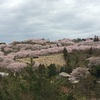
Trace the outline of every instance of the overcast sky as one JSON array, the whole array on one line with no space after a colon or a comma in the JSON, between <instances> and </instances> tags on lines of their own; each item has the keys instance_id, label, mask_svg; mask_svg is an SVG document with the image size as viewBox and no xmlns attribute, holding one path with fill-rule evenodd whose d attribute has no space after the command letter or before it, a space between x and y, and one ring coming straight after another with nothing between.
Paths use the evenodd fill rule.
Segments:
<instances>
[{"instance_id":1,"label":"overcast sky","mask_svg":"<svg viewBox=\"0 0 100 100\"><path fill-rule=\"evenodd\" d=\"M0 0L0 41L7 42L11 42L15 40L19 40L18 41L27 39L38 38L44 38L52 40L56 40L58 39L65 38L92 37L95 35L100 35L100 0Z\"/></svg>"}]
</instances>

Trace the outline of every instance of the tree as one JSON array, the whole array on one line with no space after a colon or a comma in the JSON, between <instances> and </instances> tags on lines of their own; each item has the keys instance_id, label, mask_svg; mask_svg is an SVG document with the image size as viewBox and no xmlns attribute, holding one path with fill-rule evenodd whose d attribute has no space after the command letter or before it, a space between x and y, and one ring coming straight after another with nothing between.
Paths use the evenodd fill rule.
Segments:
<instances>
[{"instance_id":1,"label":"tree","mask_svg":"<svg viewBox=\"0 0 100 100\"><path fill-rule=\"evenodd\" d=\"M70 66L66 66L65 69L65 73L66 71L69 75L72 71L72 67Z\"/></svg>"},{"instance_id":2,"label":"tree","mask_svg":"<svg viewBox=\"0 0 100 100\"><path fill-rule=\"evenodd\" d=\"M39 72L37 73L44 74L45 72L45 68L44 64L42 65L40 64L37 70Z\"/></svg>"},{"instance_id":3,"label":"tree","mask_svg":"<svg viewBox=\"0 0 100 100\"><path fill-rule=\"evenodd\" d=\"M66 59L66 63L67 67L70 66L71 61L69 57Z\"/></svg>"},{"instance_id":4,"label":"tree","mask_svg":"<svg viewBox=\"0 0 100 100\"><path fill-rule=\"evenodd\" d=\"M95 35L94 39L94 43L95 42L99 41L99 37Z\"/></svg>"},{"instance_id":5,"label":"tree","mask_svg":"<svg viewBox=\"0 0 100 100\"><path fill-rule=\"evenodd\" d=\"M94 65L91 69L90 71L91 75L96 76L94 77L100 78L100 65Z\"/></svg>"},{"instance_id":6,"label":"tree","mask_svg":"<svg viewBox=\"0 0 100 100\"><path fill-rule=\"evenodd\" d=\"M65 67L61 67L60 70L60 72L64 72L65 71Z\"/></svg>"},{"instance_id":7,"label":"tree","mask_svg":"<svg viewBox=\"0 0 100 100\"><path fill-rule=\"evenodd\" d=\"M48 73L43 73L43 75L41 71L45 72L44 71L44 65L40 65L39 69L36 70L38 71L35 71L29 67L25 68L25 72L22 72L20 73L25 75L22 75L20 85L21 83L21 95L22 93L24 98L20 100L58 100L59 96L59 86L57 82L51 83L52 79L47 77L46 74ZM25 98L30 97L32 98L30 99L31 98L27 99ZM19 90L18 92L20 92Z\"/></svg>"},{"instance_id":8,"label":"tree","mask_svg":"<svg viewBox=\"0 0 100 100\"><path fill-rule=\"evenodd\" d=\"M63 53L65 61L66 61L68 56L68 52L66 48L64 48L63 51Z\"/></svg>"},{"instance_id":9,"label":"tree","mask_svg":"<svg viewBox=\"0 0 100 100\"><path fill-rule=\"evenodd\" d=\"M79 62L79 59L77 55L75 61L75 66L79 67L78 66Z\"/></svg>"},{"instance_id":10,"label":"tree","mask_svg":"<svg viewBox=\"0 0 100 100\"><path fill-rule=\"evenodd\" d=\"M89 54L92 55L93 53L93 51L92 46L89 50Z\"/></svg>"},{"instance_id":11,"label":"tree","mask_svg":"<svg viewBox=\"0 0 100 100\"><path fill-rule=\"evenodd\" d=\"M90 71L89 73L88 68L81 67L77 67L79 68L73 69L73 70L70 77L71 78L75 80L81 80L88 77L90 75Z\"/></svg>"},{"instance_id":12,"label":"tree","mask_svg":"<svg viewBox=\"0 0 100 100\"><path fill-rule=\"evenodd\" d=\"M49 77L55 76L57 72L57 70L55 64L50 64L48 67L48 73Z\"/></svg>"}]
</instances>

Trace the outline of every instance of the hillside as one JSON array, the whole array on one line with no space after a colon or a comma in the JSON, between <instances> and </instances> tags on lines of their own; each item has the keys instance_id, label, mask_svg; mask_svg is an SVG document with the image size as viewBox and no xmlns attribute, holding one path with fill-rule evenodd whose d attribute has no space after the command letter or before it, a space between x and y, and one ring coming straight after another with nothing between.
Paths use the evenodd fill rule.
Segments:
<instances>
[{"instance_id":1,"label":"hillside","mask_svg":"<svg viewBox=\"0 0 100 100\"><path fill-rule=\"evenodd\" d=\"M0 63L0 67L11 68L11 66L12 64L18 62L19 64L18 59L34 58L39 57L38 59L34 59L34 61L35 61L42 64L49 65L51 63L56 63L54 64L59 65L61 66L65 64L65 63L61 54L63 52L64 48L66 48L69 54L70 53L71 53L76 50L77 51L82 51L80 50L85 51L90 49L90 48L94 49L98 49L99 51L100 47L100 41L98 40L99 41L94 41L94 38L78 39L66 39L66 38L59 40L55 41L51 41L44 39L31 39L22 41L18 42L20 41L15 41L9 44L1 43L0 46L0 57L1 61ZM21 67L16 67L19 68Z\"/></svg>"},{"instance_id":2,"label":"hillside","mask_svg":"<svg viewBox=\"0 0 100 100\"><path fill-rule=\"evenodd\" d=\"M87 39L79 39L75 40L65 39L60 40L51 42L51 41L43 39L29 40L27 40L19 42L14 42L10 44L0 44L0 75L0 99L3 100L99 100L100 98L100 41L94 41L94 39L89 38Z\"/></svg>"}]
</instances>

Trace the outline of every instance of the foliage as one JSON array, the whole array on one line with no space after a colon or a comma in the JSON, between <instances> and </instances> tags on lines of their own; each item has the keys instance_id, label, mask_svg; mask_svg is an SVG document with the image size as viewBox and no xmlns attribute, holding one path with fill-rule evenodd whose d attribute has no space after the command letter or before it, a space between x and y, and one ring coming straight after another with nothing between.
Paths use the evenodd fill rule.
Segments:
<instances>
[{"instance_id":1,"label":"foliage","mask_svg":"<svg viewBox=\"0 0 100 100\"><path fill-rule=\"evenodd\" d=\"M78 98L81 98L82 96L88 98L85 100L92 100L89 98L94 98L92 97L98 98L95 100L98 100L99 96L97 95L100 93L97 93L100 91L99 85L100 86L97 82L96 80L97 79L91 76L88 77L82 80L77 84L75 86L74 91L76 94L77 96L78 94ZM96 91L98 90L98 92Z\"/></svg>"},{"instance_id":2,"label":"foliage","mask_svg":"<svg viewBox=\"0 0 100 100\"><path fill-rule=\"evenodd\" d=\"M65 61L66 61L68 56L68 52L66 48L64 48L63 51Z\"/></svg>"},{"instance_id":3,"label":"foliage","mask_svg":"<svg viewBox=\"0 0 100 100\"><path fill-rule=\"evenodd\" d=\"M48 66L48 76L51 77L56 75L57 74L57 70L55 64L50 64L50 66Z\"/></svg>"},{"instance_id":4,"label":"foliage","mask_svg":"<svg viewBox=\"0 0 100 100\"><path fill-rule=\"evenodd\" d=\"M37 70L37 72L41 74L45 74L45 66L40 64Z\"/></svg>"},{"instance_id":5,"label":"foliage","mask_svg":"<svg viewBox=\"0 0 100 100\"><path fill-rule=\"evenodd\" d=\"M76 54L75 65L76 66L78 67L79 62L79 58Z\"/></svg>"},{"instance_id":6,"label":"foliage","mask_svg":"<svg viewBox=\"0 0 100 100\"><path fill-rule=\"evenodd\" d=\"M64 95L62 93L59 100L77 100L72 93L71 93Z\"/></svg>"},{"instance_id":7,"label":"foliage","mask_svg":"<svg viewBox=\"0 0 100 100\"><path fill-rule=\"evenodd\" d=\"M81 68L83 67L79 67L75 69L74 68L71 74L71 77L69 77L73 79L74 78L76 80L81 80L88 77L90 74L88 70L88 68L83 68L85 67Z\"/></svg>"},{"instance_id":8,"label":"foliage","mask_svg":"<svg viewBox=\"0 0 100 100\"><path fill-rule=\"evenodd\" d=\"M13 74L12 72L8 72L11 74L7 77L5 77L1 79L0 86L0 99L3 100L58 100L59 94L59 84L55 82L53 83L51 83L51 79L47 78L44 74L40 73L43 75L38 74L37 72L32 69L32 67L26 67L28 68L24 68L22 72L20 72Z\"/></svg>"},{"instance_id":9,"label":"foliage","mask_svg":"<svg viewBox=\"0 0 100 100\"><path fill-rule=\"evenodd\" d=\"M95 35L94 38L94 42L95 42L99 41L99 37Z\"/></svg>"},{"instance_id":10,"label":"foliage","mask_svg":"<svg viewBox=\"0 0 100 100\"><path fill-rule=\"evenodd\" d=\"M91 75L93 75L98 78L100 78L100 65L94 65L90 70Z\"/></svg>"},{"instance_id":11,"label":"foliage","mask_svg":"<svg viewBox=\"0 0 100 100\"><path fill-rule=\"evenodd\" d=\"M89 50L89 54L92 55L93 53L93 51L92 46Z\"/></svg>"},{"instance_id":12,"label":"foliage","mask_svg":"<svg viewBox=\"0 0 100 100\"><path fill-rule=\"evenodd\" d=\"M65 73L66 71L69 75L72 71L72 67L70 66L66 66L65 69Z\"/></svg>"}]
</instances>

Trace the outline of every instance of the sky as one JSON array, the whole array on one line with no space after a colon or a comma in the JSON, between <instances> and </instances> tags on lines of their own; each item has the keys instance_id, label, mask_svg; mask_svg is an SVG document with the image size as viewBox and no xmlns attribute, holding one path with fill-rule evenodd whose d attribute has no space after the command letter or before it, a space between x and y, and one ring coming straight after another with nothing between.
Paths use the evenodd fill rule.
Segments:
<instances>
[{"instance_id":1,"label":"sky","mask_svg":"<svg viewBox=\"0 0 100 100\"><path fill-rule=\"evenodd\" d=\"M79 38L94 37L94 35L96 35L100 36L100 0L0 0L0 42L6 42L19 41L29 39L45 38L46 39L55 40L65 38Z\"/></svg>"}]
</instances>

